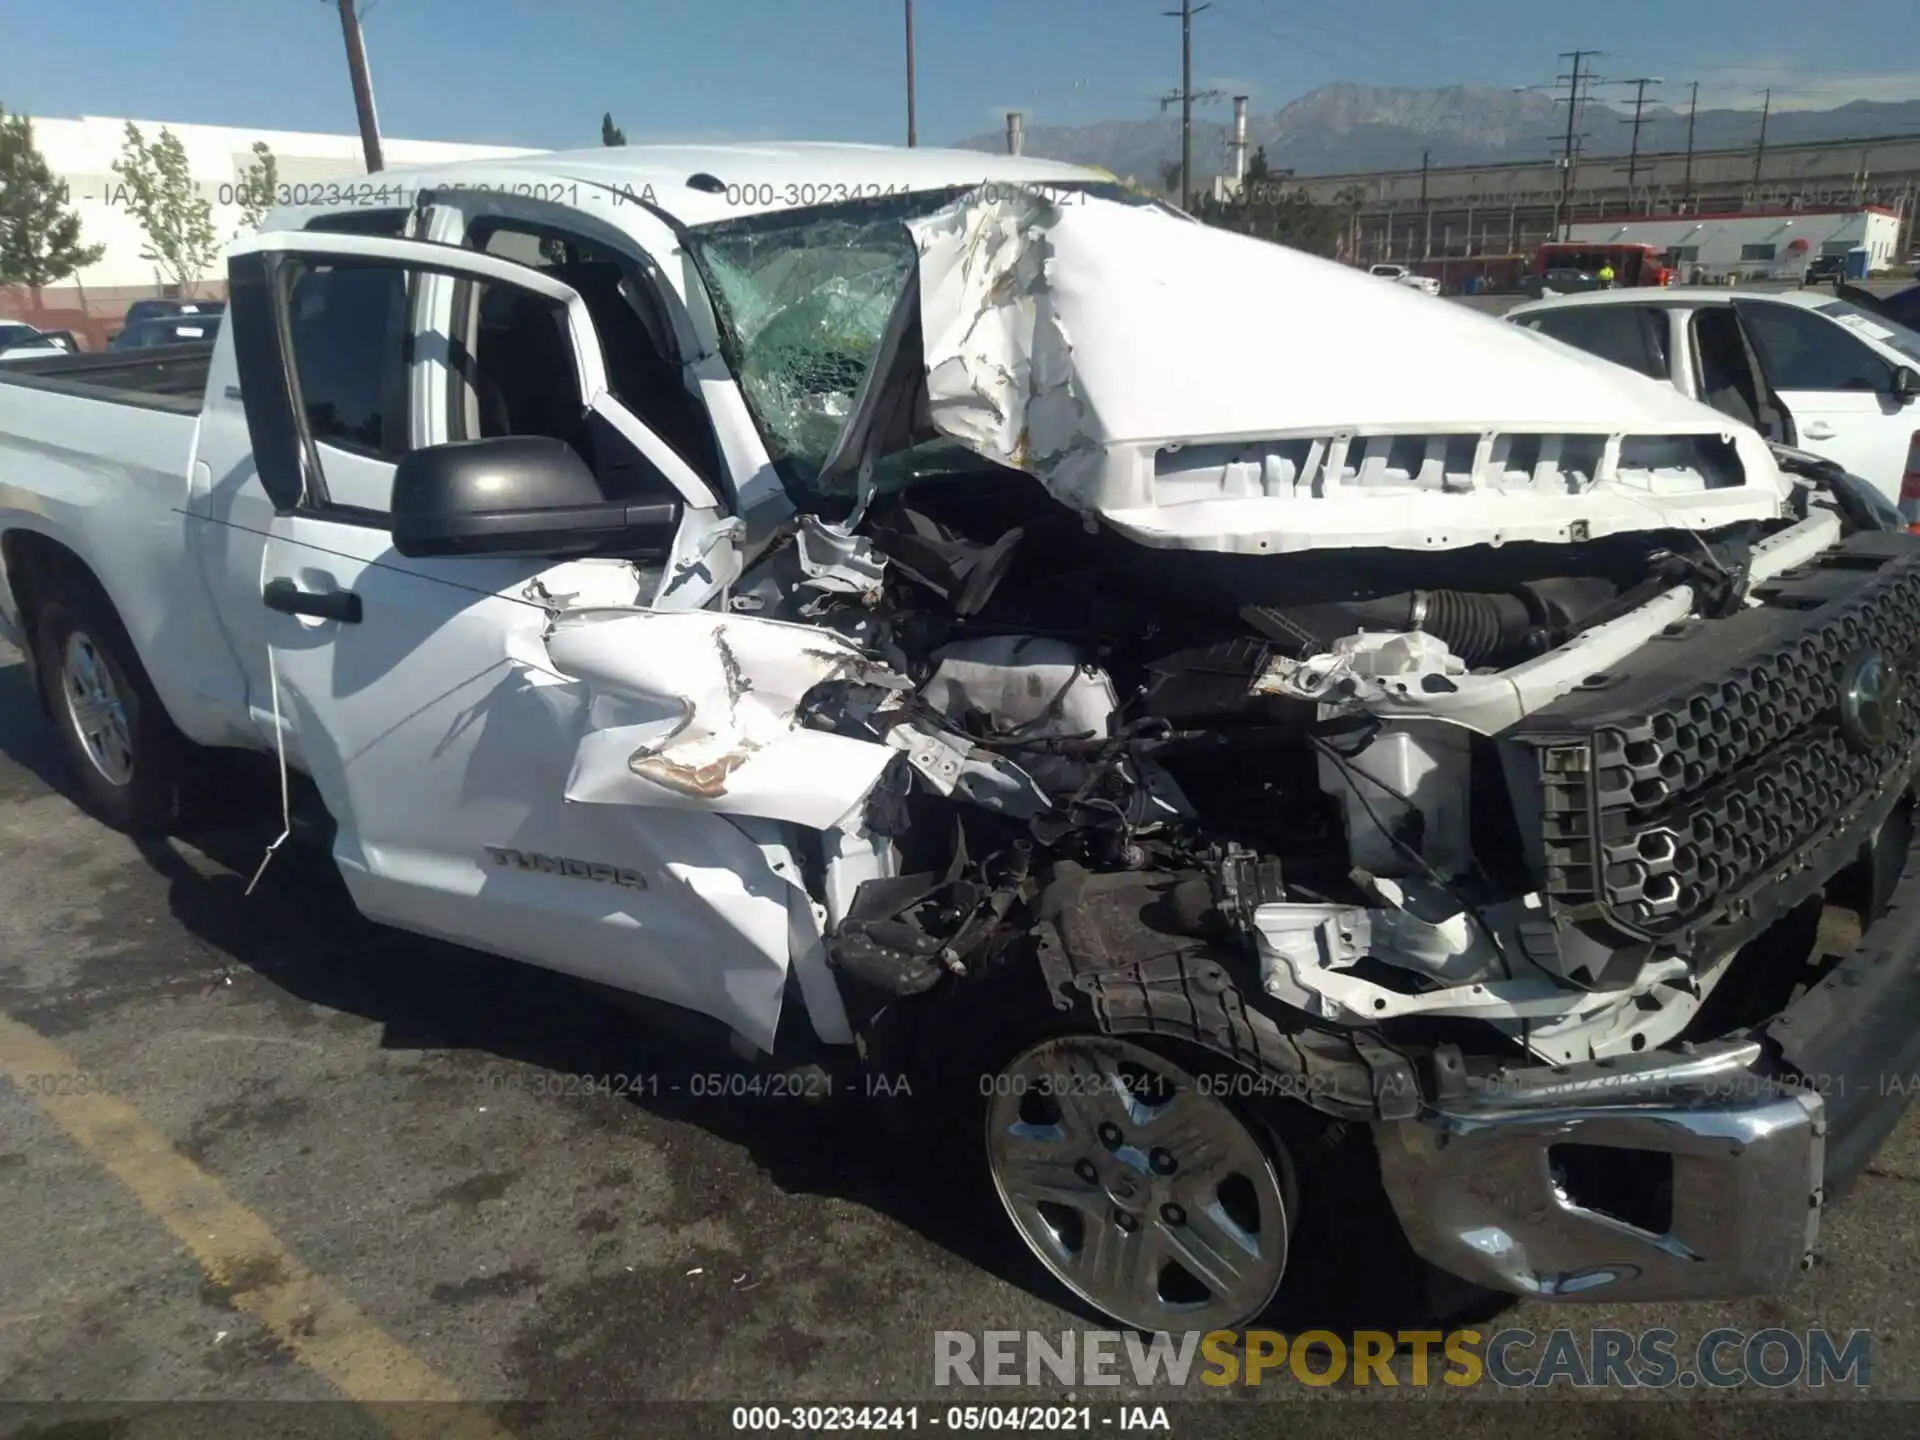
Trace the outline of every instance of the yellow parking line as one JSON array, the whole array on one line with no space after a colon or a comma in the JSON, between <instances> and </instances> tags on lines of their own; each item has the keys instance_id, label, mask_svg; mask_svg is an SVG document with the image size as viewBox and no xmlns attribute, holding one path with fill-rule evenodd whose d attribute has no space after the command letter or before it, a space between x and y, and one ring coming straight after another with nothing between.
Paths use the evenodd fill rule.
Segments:
<instances>
[{"instance_id":1,"label":"yellow parking line","mask_svg":"<svg viewBox=\"0 0 1920 1440\"><path fill-rule=\"evenodd\" d=\"M506 1440L507 1434L472 1407L460 1404L456 1388L297 1258L259 1217L234 1200L216 1178L192 1163L128 1104L83 1085L63 1085L47 1077L76 1076L82 1068L59 1047L11 1017L0 1015L0 1073L36 1101L57 1125L112 1173L194 1256L208 1277L238 1309L256 1317L289 1352L352 1400L374 1406L373 1417L399 1440L445 1437L463 1440Z\"/></svg>"}]
</instances>

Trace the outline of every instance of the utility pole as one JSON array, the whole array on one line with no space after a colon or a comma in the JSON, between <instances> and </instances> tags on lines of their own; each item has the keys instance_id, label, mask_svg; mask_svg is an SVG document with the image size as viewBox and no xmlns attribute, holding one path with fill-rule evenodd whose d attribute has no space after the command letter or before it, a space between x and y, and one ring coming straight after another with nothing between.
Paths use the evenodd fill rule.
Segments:
<instances>
[{"instance_id":1,"label":"utility pole","mask_svg":"<svg viewBox=\"0 0 1920 1440\"><path fill-rule=\"evenodd\" d=\"M1683 210L1691 211L1693 203L1692 186L1692 171L1697 113L1697 100L1699 84L1697 80L1690 84L1690 99L1685 168L1683 183Z\"/></svg>"},{"instance_id":2,"label":"utility pole","mask_svg":"<svg viewBox=\"0 0 1920 1440\"><path fill-rule=\"evenodd\" d=\"M1428 185L1430 162L1430 150L1423 149L1422 155L1420 189L1420 204L1423 232L1421 260L1430 260L1431 242L1431 218L1428 203Z\"/></svg>"},{"instance_id":3,"label":"utility pole","mask_svg":"<svg viewBox=\"0 0 1920 1440\"><path fill-rule=\"evenodd\" d=\"M1203 97L1196 97L1192 90L1192 65L1191 26L1193 17L1211 7L1210 3L1194 6L1191 0L1181 0L1181 10L1161 13L1181 19L1182 59L1182 80L1177 95L1162 97L1162 109L1177 98L1181 106L1182 119L1181 180L1181 209L1186 210L1191 206L1192 154L1191 118L1193 100L1215 98L1219 92L1210 91Z\"/></svg>"},{"instance_id":4,"label":"utility pole","mask_svg":"<svg viewBox=\"0 0 1920 1440\"><path fill-rule=\"evenodd\" d=\"M915 88L915 52L913 0L905 0L905 33L907 132L907 147L917 147Z\"/></svg>"},{"instance_id":5,"label":"utility pole","mask_svg":"<svg viewBox=\"0 0 1920 1440\"><path fill-rule=\"evenodd\" d=\"M1753 182L1756 187L1760 184L1766 139L1766 133L1770 109L1771 86L1764 93L1763 108L1760 125L1753 177Z\"/></svg>"},{"instance_id":6,"label":"utility pole","mask_svg":"<svg viewBox=\"0 0 1920 1440\"><path fill-rule=\"evenodd\" d=\"M355 11L355 0L337 0L344 38L350 75L367 170L369 174L380 172L384 167L376 112L359 20Z\"/></svg>"},{"instance_id":7,"label":"utility pole","mask_svg":"<svg viewBox=\"0 0 1920 1440\"><path fill-rule=\"evenodd\" d=\"M1237 195L1244 182L1248 163L1247 95L1233 96L1233 121L1229 139L1230 171Z\"/></svg>"},{"instance_id":8,"label":"utility pole","mask_svg":"<svg viewBox=\"0 0 1920 1440\"><path fill-rule=\"evenodd\" d=\"M1630 207L1637 176L1637 155L1646 97L1646 88L1650 85L1659 85L1665 83L1661 77L1636 77L1614 83L1636 86L1636 94L1633 104L1633 114L1630 120L1620 121L1633 127L1630 147L1628 185Z\"/></svg>"},{"instance_id":9,"label":"utility pole","mask_svg":"<svg viewBox=\"0 0 1920 1440\"><path fill-rule=\"evenodd\" d=\"M1583 73L1583 65L1602 54L1596 50L1577 49L1572 52L1562 52L1559 58L1570 61L1570 73L1555 78L1568 83L1568 93L1564 101L1569 109L1562 156L1562 177L1556 202L1555 219L1556 238L1565 241L1570 235L1570 204L1574 164L1576 132L1586 95L1586 88L1595 81L1590 69Z\"/></svg>"}]
</instances>

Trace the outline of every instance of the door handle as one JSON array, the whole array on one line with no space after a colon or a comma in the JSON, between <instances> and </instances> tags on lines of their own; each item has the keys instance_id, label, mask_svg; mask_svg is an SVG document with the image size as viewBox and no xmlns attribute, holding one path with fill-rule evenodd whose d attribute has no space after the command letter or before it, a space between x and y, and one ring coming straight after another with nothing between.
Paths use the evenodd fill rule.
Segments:
<instances>
[{"instance_id":1,"label":"door handle","mask_svg":"<svg viewBox=\"0 0 1920 1440\"><path fill-rule=\"evenodd\" d=\"M1832 438L1836 433L1834 427L1822 421L1813 421L1802 427L1802 434L1808 438L1822 440Z\"/></svg>"},{"instance_id":2,"label":"door handle","mask_svg":"<svg viewBox=\"0 0 1920 1440\"><path fill-rule=\"evenodd\" d=\"M291 579L277 578L264 585L262 599L268 609L291 615L301 615L347 623L359 623L363 617L360 596L350 591L315 592L300 590Z\"/></svg>"}]
</instances>

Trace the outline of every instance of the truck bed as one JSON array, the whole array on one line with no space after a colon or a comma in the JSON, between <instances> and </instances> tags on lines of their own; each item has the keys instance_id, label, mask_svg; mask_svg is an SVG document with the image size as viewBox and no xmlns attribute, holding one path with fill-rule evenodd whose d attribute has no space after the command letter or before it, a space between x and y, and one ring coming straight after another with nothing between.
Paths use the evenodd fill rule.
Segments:
<instances>
[{"instance_id":1,"label":"truck bed","mask_svg":"<svg viewBox=\"0 0 1920 1440\"><path fill-rule=\"evenodd\" d=\"M130 351L43 357L0 364L0 384L13 384L121 404L193 414L199 412L216 342L209 340Z\"/></svg>"}]
</instances>

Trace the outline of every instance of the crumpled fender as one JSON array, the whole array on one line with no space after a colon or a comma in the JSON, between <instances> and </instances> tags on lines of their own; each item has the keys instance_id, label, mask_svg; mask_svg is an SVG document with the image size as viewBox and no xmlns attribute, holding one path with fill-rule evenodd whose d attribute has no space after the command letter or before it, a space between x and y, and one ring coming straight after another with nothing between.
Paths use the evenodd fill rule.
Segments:
<instances>
[{"instance_id":1,"label":"crumpled fender","mask_svg":"<svg viewBox=\"0 0 1920 1440\"><path fill-rule=\"evenodd\" d=\"M822 829L835 827L861 805L895 752L893 747L800 727L795 721L800 700L816 685L834 678L891 679L849 643L828 631L777 621L696 611L562 614L545 637L545 654L554 671L588 687L590 695L565 797L580 803L641 805L770 818Z\"/></svg>"}]
</instances>

